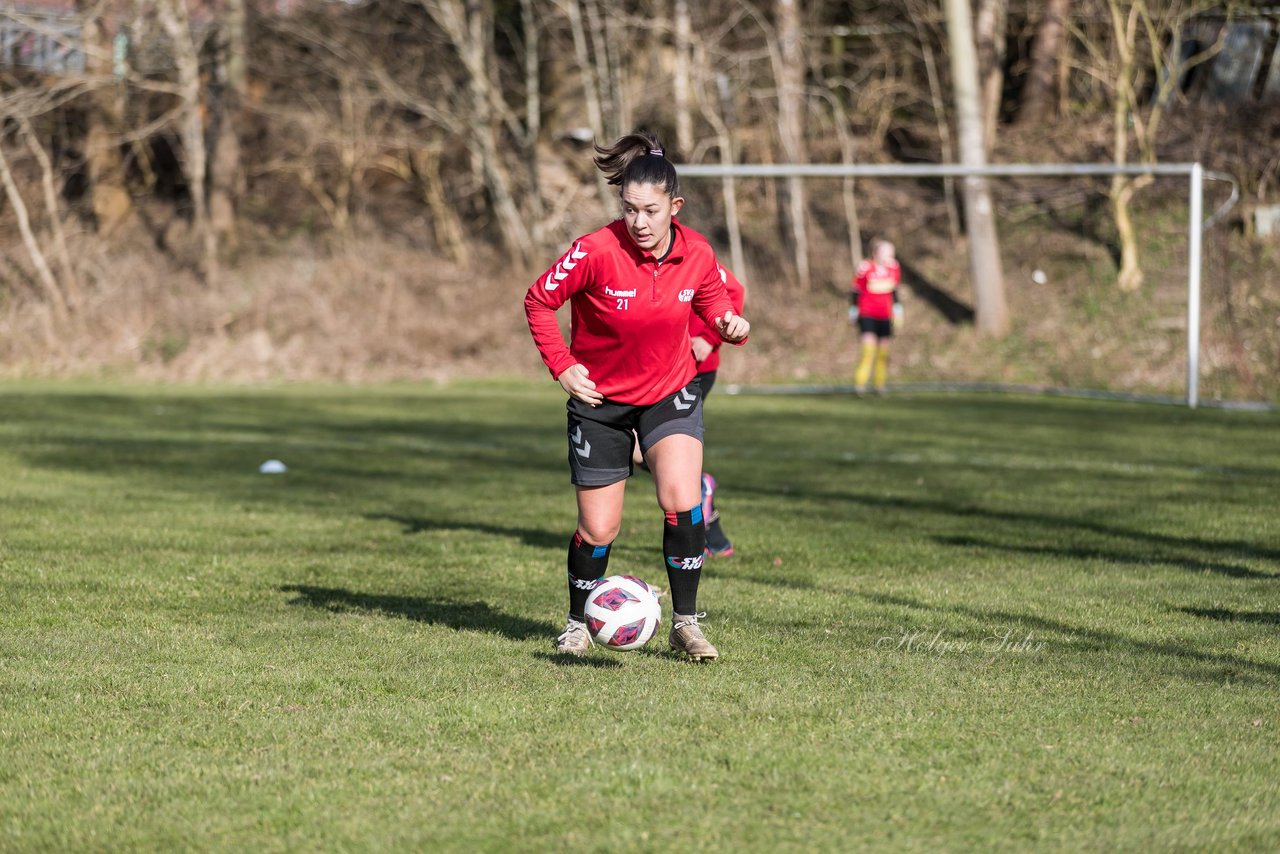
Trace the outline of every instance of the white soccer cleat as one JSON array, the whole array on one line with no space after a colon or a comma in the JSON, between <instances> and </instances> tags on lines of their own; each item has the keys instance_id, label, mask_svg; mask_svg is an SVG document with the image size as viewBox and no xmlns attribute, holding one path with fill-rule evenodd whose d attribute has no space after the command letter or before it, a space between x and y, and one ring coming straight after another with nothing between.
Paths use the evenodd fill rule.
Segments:
<instances>
[{"instance_id":1,"label":"white soccer cleat","mask_svg":"<svg viewBox=\"0 0 1280 854\"><path fill-rule=\"evenodd\" d=\"M685 652L692 661L710 661L718 658L718 651L704 636L698 623L700 617L705 617L705 613L683 615L672 613L673 624L669 637L669 645L672 650Z\"/></svg>"},{"instance_id":2,"label":"white soccer cleat","mask_svg":"<svg viewBox=\"0 0 1280 854\"><path fill-rule=\"evenodd\" d=\"M556 649L558 653L567 654L579 657L585 655L591 645L591 638L586 624L569 617L564 630L556 639Z\"/></svg>"}]
</instances>

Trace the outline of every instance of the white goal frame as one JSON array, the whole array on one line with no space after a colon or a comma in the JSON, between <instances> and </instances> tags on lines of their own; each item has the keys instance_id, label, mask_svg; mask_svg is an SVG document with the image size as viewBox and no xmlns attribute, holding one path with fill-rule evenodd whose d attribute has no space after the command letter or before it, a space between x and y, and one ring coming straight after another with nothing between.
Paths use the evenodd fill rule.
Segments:
<instances>
[{"instance_id":1,"label":"white goal frame","mask_svg":"<svg viewBox=\"0 0 1280 854\"><path fill-rule=\"evenodd\" d=\"M1182 176L1189 179L1188 194L1189 219L1188 238L1186 405L1191 408L1199 406L1199 385L1202 247L1202 233L1233 205L1238 195L1238 186L1232 176L1204 170L1200 162L1156 164L1068 164L1034 163L969 166L958 164L763 164L717 165L683 164L678 167L680 176L692 178L900 178L1031 177L1085 177L1127 175ZM1203 220L1203 185L1206 178L1231 182L1233 189L1231 200L1208 221Z\"/></svg>"}]
</instances>

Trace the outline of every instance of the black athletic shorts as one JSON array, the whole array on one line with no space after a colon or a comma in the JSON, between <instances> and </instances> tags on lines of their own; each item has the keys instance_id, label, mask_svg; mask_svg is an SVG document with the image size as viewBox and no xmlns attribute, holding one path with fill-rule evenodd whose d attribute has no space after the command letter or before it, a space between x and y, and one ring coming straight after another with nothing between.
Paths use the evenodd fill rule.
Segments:
<instances>
[{"instance_id":1,"label":"black athletic shorts","mask_svg":"<svg viewBox=\"0 0 1280 854\"><path fill-rule=\"evenodd\" d=\"M688 435L703 441L703 395L699 379L695 377L682 389L653 404L645 406L622 404L606 400L594 408L571 397L567 403L568 453L572 483L581 486L604 486L624 480L633 473L632 452L637 437L643 453L661 439L671 435Z\"/></svg>"},{"instance_id":2,"label":"black athletic shorts","mask_svg":"<svg viewBox=\"0 0 1280 854\"><path fill-rule=\"evenodd\" d=\"M716 370L711 370L698 373L697 378L701 384L702 391L702 395L704 399L710 394L715 383L717 372Z\"/></svg>"},{"instance_id":3,"label":"black athletic shorts","mask_svg":"<svg viewBox=\"0 0 1280 854\"><path fill-rule=\"evenodd\" d=\"M881 319L858 316L858 325L860 333L864 334L871 333L881 338L892 338L893 326L891 319Z\"/></svg>"}]
</instances>

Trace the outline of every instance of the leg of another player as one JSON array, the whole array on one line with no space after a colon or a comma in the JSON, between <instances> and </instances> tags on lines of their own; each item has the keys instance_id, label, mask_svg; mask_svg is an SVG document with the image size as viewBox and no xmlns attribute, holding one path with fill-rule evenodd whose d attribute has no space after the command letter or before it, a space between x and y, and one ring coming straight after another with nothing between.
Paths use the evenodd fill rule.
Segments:
<instances>
[{"instance_id":1,"label":"leg of another player","mask_svg":"<svg viewBox=\"0 0 1280 854\"><path fill-rule=\"evenodd\" d=\"M877 350L877 336L872 332L864 332L860 338L861 351L860 356L860 361L855 373L855 393L860 394L865 393L872 374L873 363Z\"/></svg>"},{"instance_id":2,"label":"leg of another player","mask_svg":"<svg viewBox=\"0 0 1280 854\"><path fill-rule=\"evenodd\" d=\"M636 441L633 446L632 453L632 462L634 467L642 471L647 472L651 471L640 449L639 441Z\"/></svg>"},{"instance_id":3,"label":"leg of another player","mask_svg":"<svg viewBox=\"0 0 1280 854\"><path fill-rule=\"evenodd\" d=\"M704 523L707 531L707 552L709 557L728 557L733 555L734 550L731 542L723 530L719 510L716 508L714 498L717 487L716 479L709 473L705 471L702 475L702 510Z\"/></svg>"},{"instance_id":4,"label":"leg of another player","mask_svg":"<svg viewBox=\"0 0 1280 854\"><path fill-rule=\"evenodd\" d=\"M886 337L877 338L874 377L874 389L879 394L884 394L886 390L887 370L890 348L890 338Z\"/></svg>"},{"instance_id":5,"label":"leg of another player","mask_svg":"<svg viewBox=\"0 0 1280 854\"><path fill-rule=\"evenodd\" d=\"M701 513L701 492L702 442L693 436L676 434L665 437L654 444L646 454L655 482L659 504L665 515L663 552L671 593L673 621L669 642L672 649L685 652L695 661L712 660L718 657L718 651L705 638L698 623L697 595L705 548L706 534Z\"/></svg>"}]
</instances>

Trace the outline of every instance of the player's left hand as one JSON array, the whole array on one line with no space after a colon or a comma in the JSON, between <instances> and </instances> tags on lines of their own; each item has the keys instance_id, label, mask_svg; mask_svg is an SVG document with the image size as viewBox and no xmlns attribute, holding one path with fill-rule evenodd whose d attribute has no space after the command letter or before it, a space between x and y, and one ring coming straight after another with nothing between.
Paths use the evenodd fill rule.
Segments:
<instances>
[{"instance_id":1,"label":"player's left hand","mask_svg":"<svg viewBox=\"0 0 1280 854\"><path fill-rule=\"evenodd\" d=\"M722 317L716 319L715 324L717 331L724 340L730 343L737 343L745 340L749 333L750 325L746 319L736 314L732 310L728 310Z\"/></svg>"}]
</instances>

